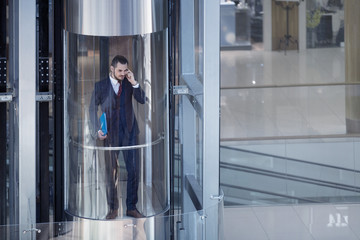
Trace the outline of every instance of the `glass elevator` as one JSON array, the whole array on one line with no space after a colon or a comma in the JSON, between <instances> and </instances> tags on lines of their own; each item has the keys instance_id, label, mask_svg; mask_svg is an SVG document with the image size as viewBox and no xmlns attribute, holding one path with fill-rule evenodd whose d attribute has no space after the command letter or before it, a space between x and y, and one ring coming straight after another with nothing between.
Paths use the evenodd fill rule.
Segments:
<instances>
[{"instance_id":1,"label":"glass elevator","mask_svg":"<svg viewBox=\"0 0 360 240\"><path fill-rule=\"evenodd\" d=\"M191 1L161 0L105 0L0 0L1 21L0 42L0 207L0 239L220 239L222 222L222 196L219 185L219 32L212 29L219 29L219 3L202 0ZM122 92L115 87L112 61L118 54L127 58L126 72L132 71L136 84L128 80L121 82ZM143 217L137 218L127 215L130 179L136 179L136 208ZM123 136L121 144L111 142L115 135L110 135L116 121L121 122L122 132L116 135ZM118 210L112 219L106 218L112 209L109 203L113 197L118 201ZM106 122L109 140L101 140L98 134ZM115 171L109 171L109 156L115 156ZM108 194L113 180L108 179L114 179L116 196ZM112 115L110 110L118 111L118 115ZM106 91L100 84L106 82ZM136 98L139 91L142 100Z\"/></svg>"},{"instance_id":2,"label":"glass elevator","mask_svg":"<svg viewBox=\"0 0 360 240\"><path fill-rule=\"evenodd\" d=\"M65 64L64 69L64 84L65 162L65 208L70 215L94 219L104 219L107 212L106 186L108 185L105 168L106 155L116 152L119 156L118 163L120 167L118 190L118 196L125 204L127 173L125 163L123 158L130 149L134 149L136 153L139 183L138 196L138 209L146 216L151 216L166 212L169 208L169 189L168 116L168 103L167 14L167 1L152 1L148 4L142 4L142 1L108 1L104 2L92 1L66 1L65 8L64 52ZM139 129L137 144L125 146L112 146L101 143L97 144L92 132L96 126L91 126L90 115L89 111L92 93L96 82L108 78L111 59L118 54L126 56L129 62L128 67L133 71L134 75L145 94L145 104L140 104L134 101L134 113ZM123 214L124 204L120 204L120 218ZM98 119L104 109L99 110ZM103 101L108 101L109 96ZM112 120L107 118L108 123Z\"/></svg>"}]
</instances>

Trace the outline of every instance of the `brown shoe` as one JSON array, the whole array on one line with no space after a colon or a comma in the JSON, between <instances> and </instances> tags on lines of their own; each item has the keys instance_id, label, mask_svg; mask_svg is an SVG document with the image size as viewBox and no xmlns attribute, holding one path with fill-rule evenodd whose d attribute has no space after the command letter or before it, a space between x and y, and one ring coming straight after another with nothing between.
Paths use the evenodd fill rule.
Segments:
<instances>
[{"instance_id":1,"label":"brown shoe","mask_svg":"<svg viewBox=\"0 0 360 240\"><path fill-rule=\"evenodd\" d=\"M118 210L116 209L117 210L111 209L106 216L106 219L115 219L118 215Z\"/></svg>"},{"instance_id":2,"label":"brown shoe","mask_svg":"<svg viewBox=\"0 0 360 240\"><path fill-rule=\"evenodd\" d=\"M135 210L127 210L126 212L126 216L128 216L136 218L144 218L145 216L140 213L137 209L133 209Z\"/></svg>"}]
</instances>

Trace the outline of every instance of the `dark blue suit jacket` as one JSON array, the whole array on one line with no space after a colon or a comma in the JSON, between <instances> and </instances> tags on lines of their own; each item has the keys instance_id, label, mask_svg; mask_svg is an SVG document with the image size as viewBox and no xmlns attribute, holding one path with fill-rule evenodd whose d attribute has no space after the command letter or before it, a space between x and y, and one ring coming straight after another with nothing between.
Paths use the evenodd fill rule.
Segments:
<instances>
[{"instance_id":1,"label":"dark blue suit jacket","mask_svg":"<svg viewBox=\"0 0 360 240\"><path fill-rule=\"evenodd\" d=\"M109 77L96 83L94 90L92 94L90 106L89 111L93 134L96 136L100 126L98 115L98 107L100 106L102 112L106 112L107 118L108 135L107 140L113 145L118 145L116 144L119 134L119 121L121 121L121 117L117 111L117 106L119 106L121 100L122 111L125 112L125 124L126 134L130 134L134 130L137 134L139 131L133 108L132 103L132 98L133 96L138 103L145 104L145 95L143 91L140 86L138 88L134 88L126 78L122 82L122 94L121 99L117 98L110 81Z\"/></svg>"}]
</instances>

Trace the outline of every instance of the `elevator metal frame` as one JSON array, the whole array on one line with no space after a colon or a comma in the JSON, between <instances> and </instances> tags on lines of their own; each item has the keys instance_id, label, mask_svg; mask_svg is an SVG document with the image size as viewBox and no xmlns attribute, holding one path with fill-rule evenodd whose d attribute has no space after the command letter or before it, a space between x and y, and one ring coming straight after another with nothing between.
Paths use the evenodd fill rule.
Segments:
<instances>
[{"instance_id":1,"label":"elevator metal frame","mask_svg":"<svg viewBox=\"0 0 360 240\"><path fill-rule=\"evenodd\" d=\"M178 70L179 84L185 86L187 94L176 96L180 103L179 110L180 114L178 119L181 124L182 167L181 171L182 183L182 213L194 210L202 211L204 222L203 229L204 239L217 239L218 233L218 218L217 211L206 212L206 209L213 207L221 196L219 186L219 47L220 1L214 1L198 0L194 1L186 0L180 2L169 0L169 8L179 8L179 34L177 39L179 48L178 53L174 48L169 49L170 60L175 58L174 54L179 53ZM10 21L10 48L9 55L10 63L9 80L13 98L10 104L10 121L13 121L13 130L10 135L14 142L10 150L12 163L11 175L19 181L11 183L12 190L14 194L10 197L13 201L10 208L12 212L11 223L19 225L21 229L32 229L36 224L36 124L36 98L37 60L42 57L47 57L40 55L37 59L36 46L36 0L17 0L9 1ZM62 11L54 11L54 97L53 101L54 113L54 156L56 160L54 164L54 192L63 193L63 160L64 156L63 115L63 38L61 33L63 16ZM64 194L56 194L54 201L54 221L59 222L64 221ZM201 168L197 170L198 159L194 147L197 143L195 132L200 134L203 141L200 146ZM199 33L202 50L202 55L200 59L195 56L199 46L193 41ZM62 0L54 1L54 9L62 9ZM22 240L35 238L35 233L22 236ZM49 90L45 83L40 90L46 94ZM197 61L201 61L201 70L198 71ZM177 84L173 81L169 92L173 93L172 85ZM199 29L195 29L195 20L199 25ZM184 222L182 226L190 227ZM48 201L46 195L43 201Z\"/></svg>"}]
</instances>

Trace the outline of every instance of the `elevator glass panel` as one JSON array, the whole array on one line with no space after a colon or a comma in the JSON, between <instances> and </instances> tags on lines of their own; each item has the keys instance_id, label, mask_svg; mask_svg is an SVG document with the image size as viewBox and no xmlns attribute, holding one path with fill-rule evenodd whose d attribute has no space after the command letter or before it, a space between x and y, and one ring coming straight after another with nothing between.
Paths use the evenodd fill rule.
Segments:
<instances>
[{"instance_id":1,"label":"elevator glass panel","mask_svg":"<svg viewBox=\"0 0 360 240\"><path fill-rule=\"evenodd\" d=\"M126 215L127 198L131 195L127 189L129 175L130 160L134 162L135 171L130 171L135 174L135 180L138 184L136 208L145 216L152 216L163 212L169 208L168 185L168 94L167 77L167 29L150 34L114 37L107 37L80 35L65 31L65 84L64 89L65 107L65 210L71 215L87 218L98 219L104 219L111 208L117 208L115 204L109 199L114 199L111 187L113 178L108 175L112 172L115 176L115 193L118 204L117 219ZM115 55L124 55L128 61L127 67L132 72L142 91L137 91L123 80L122 85L123 93L117 98L118 87L112 87L109 77L112 71L111 62ZM101 140L98 135L101 125L100 116L106 112L106 122L108 131L107 140ZM109 171L109 161L116 165L115 171ZM129 92L131 87L134 94L132 98L126 97ZM134 115L133 120L130 113L132 107ZM132 99L129 107L127 99ZM140 92L140 99L136 92Z\"/></svg>"}]
</instances>

